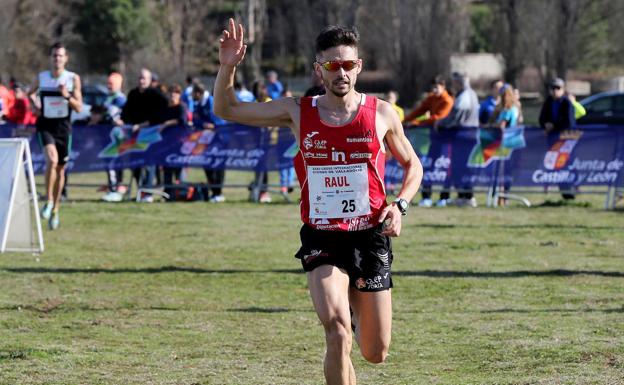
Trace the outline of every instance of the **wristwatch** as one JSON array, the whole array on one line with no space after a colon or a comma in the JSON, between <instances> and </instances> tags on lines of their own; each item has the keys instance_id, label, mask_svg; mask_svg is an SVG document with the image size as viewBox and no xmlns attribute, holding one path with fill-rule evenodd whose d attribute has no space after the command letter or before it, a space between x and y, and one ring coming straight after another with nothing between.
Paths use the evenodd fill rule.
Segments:
<instances>
[{"instance_id":1,"label":"wristwatch","mask_svg":"<svg viewBox=\"0 0 624 385\"><path fill-rule=\"evenodd\" d=\"M401 212L402 216L405 216L409 207L409 202L406 200L401 198L397 198L393 203L395 203L400 212Z\"/></svg>"}]
</instances>

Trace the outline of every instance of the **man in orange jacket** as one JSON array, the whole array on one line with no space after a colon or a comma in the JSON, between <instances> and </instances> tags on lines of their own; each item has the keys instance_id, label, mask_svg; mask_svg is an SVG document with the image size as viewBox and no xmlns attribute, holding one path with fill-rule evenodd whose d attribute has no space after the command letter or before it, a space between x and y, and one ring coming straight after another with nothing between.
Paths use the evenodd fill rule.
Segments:
<instances>
[{"instance_id":1,"label":"man in orange jacket","mask_svg":"<svg viewBox=\"0 0 624 385\"><path fill-rule=\"evenodd\" d=\"M430 134L430 148L426 157L423 157L423 165L427 170L431 170L436 159L440 154L443 144L440 140L438 132L438 122L447 117L452 109L454 101L446 89L445 80L440 74L432 79L431 84L431 91L423 102L405 118L404 124L415 126L428 126L432 127ZM432 190L431 181L427 181L423 180L422 189L422 199L418 205L422 207L433 207L433 201L431 200ZM442 191L442 197L446 203L448 192Z\"/></svg>"},{"instance_id":2,"label":"man in orange jacket","mask_svg":"<svg viewBox=\"0 0 624 385\"><path fill-rule=\"evenodd\" d=\"M453 97L446 91L445 80L440 74L432 79L431 86L431 91L423 102L404 119L404 123L408 125L427 126L432 126L435 130L437 127L437 122L447 116L451 111L453 104Z\"/></svg>"}]
</instances>

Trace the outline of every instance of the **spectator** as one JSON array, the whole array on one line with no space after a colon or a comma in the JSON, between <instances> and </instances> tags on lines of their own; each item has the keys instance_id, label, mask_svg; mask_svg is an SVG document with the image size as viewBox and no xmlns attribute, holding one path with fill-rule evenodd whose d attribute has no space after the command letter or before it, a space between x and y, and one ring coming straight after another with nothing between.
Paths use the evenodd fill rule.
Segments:
<instances>
[{"instance_id":1,"label":"spectator","mask_svg":"<svg viewBox=\"0 0 624 385\"><path fill-rule=\"evenodd\" d=\"M193 85L196 81L189 75L186 79L186 86L183 91L181 100L185 105L188 113L191 117L189 120L192 120L192 115L193 111L194 104L192 96L193 89Z\"/></svg>"},{"instance_id":2,"label":"spectator","mask_svg":"<svg viewBox=\"0 0 624 385\"><path fill-rule=\"evenodd\" d=\"M168 104L167 98L159 89L150 87L152 83L152 73L147 69L143 68L140 72L139 80L137 86L129 92L126 104L124 106L121 115L121 119L117 124L127 124L132 125L132 131L135 132L142 128L159 124L163 122L163 116ZM151 189L156 172L156 166L145 166L145 172L140 168L133 169L133 177L139 186ZM140 199L145 202L152 202L153 198L150 194L146 194Z\"/></svg>"},{"instance_id":3,"label":"spectator","mask_svg":"<svg viewBox=\"0 0 624 385\"><path fill-rule=\"evenodd\" d=\"M586 115L587 113L585 108L581 103L577 101L576 97L573 93L567 92L566 94L568 98L572 104L574 108L575 113L574 116L576 120L577 120Z\"/></svg>"},{"instance_id":4,"label":"spectator","mask_svg":"<svg viewBox=\"0 0 624 385\"><path fill-rule=\"evenodd\" d=\"M237 99L241 102L253 102L256 100L252 92L251 92L247 89L242 81L236 81L234 84L234 91ZM271 95L269 92L269 97L271 97ZM267 87L267 93L268 91L268 85Z\"/></svg>"},{"instance_id":5,"label":"spectator","mask_svg":"<svg viewBox=\"0 0 624 385\"><path fill-rule=\"evenodd\" d=\"M107 82L108 95L103 104L106 110L104 116L103 123L110 124L118 124L121 119L121 114L127 100L126 95L121 91L123 83L123 79L122 75L116 72L112 72L108 77Z\"/></svg>"},{"instance_id":6,"label":"spectator","mask_svg":"<svg viewBox=\"0 0 624 385\"><path fill-rule=\"evenodd\" d=\"M312 73L312 86L306 90L304 96L307 97L315 96L320 95L324 95L326 91L325 90L322 79L317 72L313 70Z\"/></svg>"},{"instance_id":7,"label":"spectator","mask_svg":"<svg viewBox=\"0 0 624 385\"><path fill-rule=\"evenodd\" d=\"M16 82L13 87L14 100L6 116L5 117L7 121L15 124L26 125L33 125L36 121L36 117L32 112L29 99L24 86Z\"/></svg>"},{"instance_id":8,"label":"spectator","mask_svg":"<svg viewBox=\"0 0 624 385\"><path fill-rule=\"evenodd\" d=\"M412 125L423 126L432 126L437 129L437 122L443 118L447 117L453 106L453 99L446 90L445 79L439 75L432 79L431 83L431 91L422 103L404 119L404 122Z\"/></svg>"},{"instance_id":9,"label":"spectator","mask_svg":"<svg viewBox=\"0 0 624 385\"><path fill-rule=\"evenodd\" d=\"M272 100L281 99L284 88L282 84L278 79L278 75L276 71L269 71L266 75L267 84L266 84L268 95Z\"/></svg>"},{"instance_id":10,"label":"spectator","mask_svg":"<svg viewBox=\"0 0 624 385\"><path fill-rule=\"evenodd\" d=\"M499 103L501 92L504 85L503 80L495 80L490 83L490 93L481 103L479 109L479 122L484 125L489 123L496 108Z\"/></svg>"},{"instance_id":11,"label":"spectator","mask_svg":"<svg viewBox=\"0 0 624 385\"><path fill-rule=\"evenodd\" d=\"M399 117L401 121L405 121L405 116L403 108L397 105L398 100L399 96L398 92L395 90L389 90L386 94L384 98L386 101L390 103L392 107L396 110Z\"/></svg>"},{"instance_id":12,"label":"spectator","mask_svg":"<svg viewBox=\"0 0 624 385\"><path fill-rule=\"evenodd\" d=\"M544 102L542 106L539 118L540 126L546 131L548 148L551 148L560 138L560 133L574 128L576 123L575 118L575 110L573 105L569 98L565 95L565 83L563 79L559 78L554 78L549 84L549 95ZM571 200L576 198L571 184L560 184L559 188L562 193L563 200Z\"/></svg>"},{"instance_id":13,"label":"spectator","mask_svg":"<svg viewBox=\"0 0 624 385\"><path fill-rule=\"evenodd\" d=\"M176 84L169 87L168 93L169 99L169 104L165 112L161 129L173 126L186 126L188 122L187 117L187 109L185 104L181 102L182 96L182 88ZM173 185L180 182L182 167L163 167L163 184L166 186L164 190L169 196L170 201L174 200L174 196L175 190Z\"/></svg>"},{"instance_id":14,"label":"spectator","mask_svg":"<svg viewBox=\"0 0 624 385\"><path fill-rule=\"evenodd\" d=\"M519 89L515 88L513 89L514 95L515 104L518 110L518 125L522 125L524 122L523 111L520 92Z\"/></svg>"},{"instance_id":15,"label":"spectator","mask_svg":"<svg viewBox=\"0 0 624 385\"><path fill-rule=\"evenodd\" d=\"M0 122L4 118L5 120L8 115L15 101L15 94L11 88L13 87L8 88L4 85L1 76L0 79Z\"/></svg>"},{"instance_id":16,"label":"spectator","mask_svg":"<svg viewBox=\"0 0 624 385\"><path fill-rule=\"evenodd\" d=\"M500 90L501 94L499 102L492 115L492 119L494 122L494 126L501 130L501 138L504 138L505 131L510 130L517 127L520 114L519 109L517 105L515 93L513 87L509 85L504 85L502 89ZM503 160L499 160L497 167L497 175L503 174L503 180L502 182L505 192L509 192L511 185L511 167L505 167L507 163ZM498 203L502 205L506 204L506 199L502 198ZM501 166L503 168L502 173L500 170Z\"/></svg>"},{"instance_id":17,"label":"spectator","mask_svg":"<svg viewBox=\"0 0 624 385\"><path fill-rule=\"evenodd\" d=\"M272 199L268 190L268 171L256 171L255 174L252 191L258 191L253 189L259 188L260 193L258 199L260 203L270 203ZM267 85L262 80L258 80L253 84L252 91L257 102L267 102L272 100L268 93ZM260 137L265 139L264 130L268 130L271 131L277 129L272 127L263 128ZM263 147L264 143L260 143L260 147Z\"/></svg>"},{"instance_id":18,"label":"spectator","mask_svg":"<svg viewBox=\"0 0 624 385\"><path fill-rule=\"evenodd\" d=\"M102 123L109 124L121 125L121 114L127 100L125 94L121 91L123 83L123 79L122 75L116 72L112 72L108 77L107 82L108 95L104 102L103 106L105 110ZM106 171L107 175L107 193L101 199L107 202L119 202L123 200L123 194L125 191L125 186L122 185L123 179L123 168L109 169Z\"/></svg>"},{"instance_id":19,"label":"spectator","mask_svg":"<svg viewBox=\"0 0 624 385\"><path fill-rule=\"evenodd\" d=\"M201 83L194 83L192 95L194 102L193 124L195 129L215 131L217 127L228 123L221 119L214 114L213 101L212 97ZM224 181L225 173L224 169L219 169L203 168L210 188L210 195L206 192L205 196L211 203L220 203L225 201L222 191Z\"/></svg>"},{"instance_id":20,"label":"spectator","mask_svg":"<svg viewBox=\"0 0 624 385\"><path fill-rule=\"evenodd\" d=\"M434 167L435 161L439 158L442 153L443 141L444 137L438 132L438 122L447 117L453 106L453 99L446 89L446 81L441 75L437 75L430 82L431 90L425 99L404 119L404 123L406 123L417 126L431 126L430 135L430 144L429 151L426 158L424 158L424 166L429 172ZM431 198L432 194L432 186L431 181L423 180L422 189L422 198L418 205L421 207L433 207L433 202ZM441 206L446 205L448 197L448 193L443 191L440 199L437 204Z\"/></svg>"},{"instance_id":21,"label":"spectator","mask_svg":"<svg viewBox=\"0 0 624 385\"><path fill-rule=\"evenodd\" d=\"M495 126L499 128L503 131L506 129L517 126L520 113L519 112L513 87L509 85L505 85L501 90L500 104L498 104L493 112L492 117L495 123Z\"/></svg>"},{"instance_id":22,"label":"spectator","mask_svg":"<svg viewBox=\"0 0 624 385\"><path fill-rule=\"evenodd\" d=\"M465 129L479 126L479 104L477 95L470 85L469 78L464 74L455 72L452 76L452 87L455 92L456 96L453 106L448 116L438 122L441 129L449 130L451 142L455 140L474 140L477 131ZM455 204L460 207L466 206L476 207L477 203L473 193L471 169L466 166L470 150L468 146L451 146L451 179L447 178L437 206L447 206L450 202L450 182L452 181L458 192L458 197Z\"/></svg>"}]
</instances>

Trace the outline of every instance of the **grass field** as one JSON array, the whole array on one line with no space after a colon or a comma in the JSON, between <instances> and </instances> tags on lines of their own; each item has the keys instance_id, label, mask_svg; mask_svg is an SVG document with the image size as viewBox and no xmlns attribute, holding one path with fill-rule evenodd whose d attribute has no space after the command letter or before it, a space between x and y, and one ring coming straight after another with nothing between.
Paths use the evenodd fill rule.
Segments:
<instances>
[{"instance_id":1,"label":"grass field","mask_svg":"<svg viewBox=\"0 0 624 385\"><path fill-rule=\"evenodd\" d=\"M257 205L243 202L245 192L236 192L226 204L190 203L108 204L82 199L64 205L61 230L45 233L47 251L40 257L24 254L1 254L0 262L0 384L297 384L322 384L323 333L308 296L305 277L293 256L298 246L298 206L294 204ZM624 384L624 220L622 211L603 212L599 199L588 206L486 209L413 209L405 219L402 237L395 241L393 342L387 364L369 365L354 350L353 357L360 384Z\"/></svg>"}]
</instances>

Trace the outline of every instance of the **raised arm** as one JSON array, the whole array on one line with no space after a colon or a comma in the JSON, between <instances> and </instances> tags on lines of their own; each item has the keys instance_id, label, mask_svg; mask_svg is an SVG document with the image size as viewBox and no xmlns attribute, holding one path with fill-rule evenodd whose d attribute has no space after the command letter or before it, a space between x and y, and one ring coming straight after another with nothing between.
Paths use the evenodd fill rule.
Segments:
<instances>
[{"instance_id":1,"label":"raised arm","mask_svg":"<svg viewBox=\"0 0 624 385\"><path fill-rule=\"evenodd\" d=\"M244 103L237 100L234 93L234 79L236 68L243 60L247 47L244 43L244 30L241 24L235 25L234 20L230 18L227 30L223 31L220 41L219 55L220 65L215 84L214 93L214 113L222 119L260 127L271 126L287 126L294 128L295 124L289 112L295 105L295 100L291 98L285 98L263 103Z\"/></svg>"},{"instance_id":2,"label":"raised arm","mask_svg":"<svg viewBox=\"0 0 624 385\"><path fill-rule=\"evenodd\" d=\"M410 202L419 189L423 176L423 168L411 144L405 135L402 125L397 115L388 103L380 101L378 113L383 121L379 123L387 125L387 131L385 135L385 139L390 151L404 169L404 174L402 186L397 196L398 197ZM390 236L396 236L400 235L401 225L401 215L398 209L392 204L384 209L380 217L380 221L389 220L384 233Z\"/></svg>"}]
</instances>

